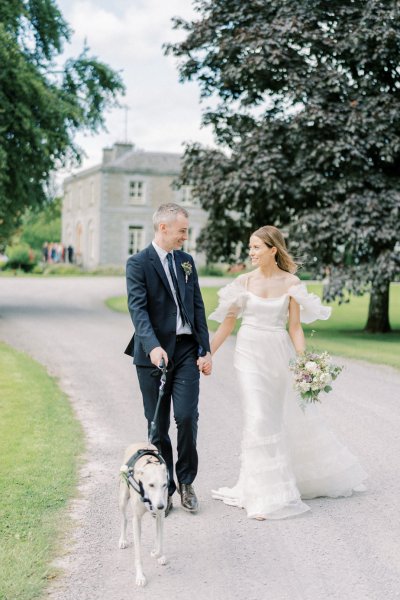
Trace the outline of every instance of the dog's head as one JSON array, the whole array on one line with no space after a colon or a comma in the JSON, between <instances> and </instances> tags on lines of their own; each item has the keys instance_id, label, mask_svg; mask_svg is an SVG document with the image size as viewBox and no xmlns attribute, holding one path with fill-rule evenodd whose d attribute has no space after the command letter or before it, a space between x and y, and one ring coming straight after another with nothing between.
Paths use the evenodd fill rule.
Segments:
<instances>
[{"instance_id":1,"label":"dog's head","mask_svg":"<svg viewBox=\"0 0 400 600\"><path fill-rule=\"evenodd\" d=\"M155 462L148 460L146 464L142 465L137 469L135 469L135 476L143 488L145 497L150 501L154 511L163 511L167 508L168 492L168 475L165 463Z\"/></svg>"}]
</instances>

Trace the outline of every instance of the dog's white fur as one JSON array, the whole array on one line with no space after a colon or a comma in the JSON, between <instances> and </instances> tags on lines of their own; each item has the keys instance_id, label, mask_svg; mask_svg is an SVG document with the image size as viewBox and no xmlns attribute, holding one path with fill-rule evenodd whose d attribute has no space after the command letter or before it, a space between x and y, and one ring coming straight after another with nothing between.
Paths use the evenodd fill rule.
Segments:
<instances>
[{"instance_id":1,"label":"dog's white fur","mask_svg":"<svg viewBox=\"0 0 400 600\"><path fill-rule=\"evenodd\" d=\"M163 551L163 524L168 498L168 486L167 471L165 465L158 462L147 462L152 458L147 455L137 461L134 468L134 476L137 481L141 481L146 495L151 501L156 518L156 548L151 552L151 556L157 559L159 564L165 565L167 561ZM141 555L141 519L148 510L137 492L128 485L121 476L119 502L121 514L121 534L118 546L123 549L128 545L126 537L127 519L126 511L129 499L133 514L133 530L136 576L136 585L145 586L147 582L143 571ZM147 443L132 444L126 449L124 457L124 464L140 449L158 450L155 446Z\"/></svg>"}]
</instances>

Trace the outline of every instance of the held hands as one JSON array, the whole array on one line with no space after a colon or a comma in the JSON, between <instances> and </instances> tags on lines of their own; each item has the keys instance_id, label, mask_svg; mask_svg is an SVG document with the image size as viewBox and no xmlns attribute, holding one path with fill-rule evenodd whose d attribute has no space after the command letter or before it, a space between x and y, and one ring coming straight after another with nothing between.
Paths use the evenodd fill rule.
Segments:
<instances>
[{"instance_id":1,"label":"held hands","mask_svg":"<svg viewBox=\"0 0 400 600\"><path fill-rule=\"evenodd\" d=\"M212 371L212 359L211 355L208 351L205 356L201 357L198 358L197 363L200 372L201 372L205 375L210 375Z\"/></svg>"},{"instance_id":2,"label":"held hands","mask_svg":"<svg viewBox=\"0 0 400 600\"><path fill-rule=\"evenodd\" d=\"M168 356L164 349L161 347L156 347L150 352L149 356L152 363L154 365L159 368L162 359L164 359L166 367L168 364Z\"/></svg>"},{"instance_id":3,"label":"held hands","mask_svg":"<svg viewBox=\"0 0 400 600\"><path fill-rule=\"evenodd\" d=\"M168 356L165 350L161 347L156 347L151 351L149 356L152 363L158 368L163 358L166 366L168 364ZM205 375L210 375L212 371L212 360L211 355L209 352L204 356L198 358L197 363L200 372L201 372Z\"/></svg>"}]
</instances>

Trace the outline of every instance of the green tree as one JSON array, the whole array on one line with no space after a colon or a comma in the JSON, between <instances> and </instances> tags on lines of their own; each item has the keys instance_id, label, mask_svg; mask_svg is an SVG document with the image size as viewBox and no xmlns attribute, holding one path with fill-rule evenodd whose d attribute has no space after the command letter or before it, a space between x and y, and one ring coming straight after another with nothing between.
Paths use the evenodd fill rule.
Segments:
<instances>
[{"instance_id":1,"label":"green tree","mask_svg":"<svg viewBox=\"0 0 400 600\"><path fill-rule=\"evenodd\" d=\"M180 80L198 80L203 98L218 98L217 105L204 111L203 122L213 126L218 149L208 149L193 143L186 148L182 181L193 185L193 191L211 217L200 241L212 260L233 260L240 240L244 253L249 232L263 224L272 223L289 228L291 247L297 255L309 257L307 267L322 275L329 268L330 280L325 293L328 299L372 291L366 330L386 332L390 330L388 314L389 284L399 275L400 193L400 15L397 1L374 2L362 0L306 0L299 2L284 0L198 0L194 3L199 17L191 22L176 18L174 26L187 32L184 41L167 47L167 51L180 59Z\"/></svg>"},{"instance_id":2,"label":"green tree","mask_svg":"<svg viewBox=\"0 0 400 600\"><path fill-rule=\"evenodd\" d=\"M26 208L45 204L48 196L47 189L50 173L68 162L79 163L82 152L73 140L77 131L88 130L94 132L104 125L103 115L105 110L116 104L118 94L125 91L120 75L91 55L86 47L77 59L69 59L62 67L58 64L64 43L70 40L71 31L59 10L54 0L17 0L0 4L0 244L2 248L20 223Z\"/></svg>"},{"instance_id":3,"label":"green tree","mask_svg":"<svg viewBox=\"0 0 400 600\"><path fill-rule=\"evenodd\" d=\"M22 220L22 225L20 229L19 242L26 244L35 250L40 251L45 242L61 242L61 199L57 198L52 202L47 204L40 210L35 210L29 209L25 214Z\"/></svg>"}]
</instances>

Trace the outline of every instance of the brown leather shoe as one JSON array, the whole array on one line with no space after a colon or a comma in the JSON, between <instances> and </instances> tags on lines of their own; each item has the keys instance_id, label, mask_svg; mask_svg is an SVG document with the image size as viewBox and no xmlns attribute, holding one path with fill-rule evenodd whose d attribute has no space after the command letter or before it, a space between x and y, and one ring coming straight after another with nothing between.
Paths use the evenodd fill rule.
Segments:
<instances>
[{"instance_id":1,"label":"brown leather shoe","mask_svg":"<svg viewBox=\"0 0 400 600\"><path fill-rule=\"evenodd\" d=\"M179 487L178 491L181 496L181 504L184 509L190 512L196 512L199 507L199 503L193 488L192 484L183 484L179 483Z\"/></svg>"}]
</instances>

